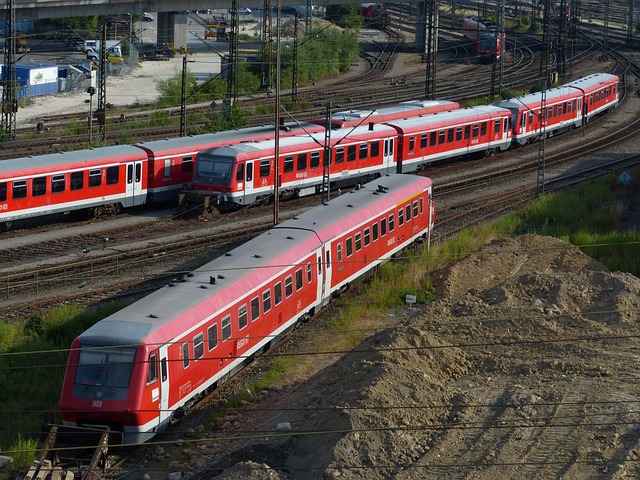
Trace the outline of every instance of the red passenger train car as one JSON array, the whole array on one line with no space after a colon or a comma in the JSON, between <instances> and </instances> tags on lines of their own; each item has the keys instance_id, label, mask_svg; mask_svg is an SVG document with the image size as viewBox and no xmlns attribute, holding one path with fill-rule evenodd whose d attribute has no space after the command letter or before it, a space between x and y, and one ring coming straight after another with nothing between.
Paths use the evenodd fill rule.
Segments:
<instances>
[{"instance_id":1,"label":"red passenger train car","mask_svg":"<svg viewBox=\"0 0 640 480\"><path fill-rule=\"evenodd\" d=\"M313 315L350 284L414 242L429 237L435 217L431 180L418 176L392 175L336 198L278 226L205 265L192 273L98 322L74 340L69 356L60 402L60 410L64 423L69 426L108 427L115 432L122 432L125 444L146 441L165 428L176 414L216 387L256 356L267 350L296 325Z\"/></svg>"},{"instance_id":2,"label":"red passenger train car","mask_svg":"<svg viewBox=\"0 0 640 480\"><path fill-rule=\"evenodd\" d=\"M501 57L505 50L506 42L506 34L493 22L476 16L464 18L462 26L462 32L465 38L473 42L473 46L476 54L480 62L485 63L491 62L495 59Z\"/></svg>"},{"instance_id":3,"label":"red passenger train car","mask_svg":"<svg viewBox=\"0 0 640 480\"><path fill-rule=\"evenodd\" d=\"M246 128L200 135L140 143L129 146L114 146L29 157L0 160L0 223L7 227L13 222L28 218L82 211L91 217L117 213L122 209L146 204L176 200L178 194L192 179L195 156L200 150L275 137L275 127L270 125ZM280 134L284 137L309 132L324 132L324 127L309 123L289 123L282 125Z\"/></svg>"},{"instance_id":4,"label":"red passenger train car","mask_svg":"<svg viewBox=\"0 0 640 480\"><path fill-rule=\"evenodd\" d=\"M587 76L553 89L547 90L545 101L546 112L542 112L543 93L539 92L495 103L496 106L512 111L513 134L514 142L520 146L540 139L543 135L550 136L563 131L582 126L594 116L617 106L619 102L619 93L618 88L619 78L615 75L601 73Z\"/></svg>"}]
</instances>

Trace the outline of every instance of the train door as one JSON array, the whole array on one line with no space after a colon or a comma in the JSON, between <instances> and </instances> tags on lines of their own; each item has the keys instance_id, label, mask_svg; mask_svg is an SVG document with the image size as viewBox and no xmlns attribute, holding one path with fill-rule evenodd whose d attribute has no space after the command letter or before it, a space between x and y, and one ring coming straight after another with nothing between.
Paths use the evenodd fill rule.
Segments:
<instances>
[{"instance_id":1,"label":"train door","mask_svg":"<svg viewBox=\"0 0 640 480\"><path fill-rule=\"evenodd\" d=\"M124 208L143 204L145 201L142 185L143 171L142 173L143 162L141 161L132 162L126 163L126 189L124 203Z\"/></svg>"},{"instance_id":2,"label":"train door","mask_svg":"<svg viewBox=\"0 0 640 480\"><path fill-rule=\"evenodd\" d=\"M397 170L397 173L402 173L400 164L396 165L395 163L394 146L395 148L394 138L384 138L383 160L383 164L385 168L385 173L388 174L395 173Z\"/></svg>"},{"instance_id":3,"label":"train door","mask_svg":"<svg viewBox=\"0 0 640 480\"><path fill-rule=\"evenodd\" d=\"M332 268L331 257L330 244L324 244L322 250L324 257L324 275L322 289L322 303L327 304L331 297L331 278Z\"/></svg>"},{"instance_id":4,"label":"train door","mask_svg":"<svg viewBox=\"0 0 640 480\"><path fill-rule=\"evenodd\" d=\"M254 196L253 182L254 176L254 161L248 161L243 165L245 165L244 178L244 187L243 204L248 205L252 204L254 200L253 196ZM240 183L239 186L240 189Z\"/></svg>"},{"instance_id":5,"label":"train door","mask_svg":"<svg viewBox=\"0 0 640 480\"><path fill-rule=\"evenodd\" d=\"M159 348L160 362L160 386L159 417L159 425L161 426L166 423L171 416L171 413L169 409L169 401L170 389L168 365L168 345L164 345Z\"/></svg>"}]
</instances>

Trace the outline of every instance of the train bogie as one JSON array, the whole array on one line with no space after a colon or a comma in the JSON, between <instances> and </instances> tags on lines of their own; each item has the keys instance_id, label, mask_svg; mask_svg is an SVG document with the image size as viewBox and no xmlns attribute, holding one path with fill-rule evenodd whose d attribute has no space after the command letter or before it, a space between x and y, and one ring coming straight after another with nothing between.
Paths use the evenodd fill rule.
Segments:
<instances>
[{"instance_id":1,"label":"train bogie","mask_svg":"<svg viewBox=\"0 0 640 480\"><path fill-rule=\"evenodd\" d=\"M379 182L332 199L329 204L318 207L283 223L188 275L184 281L166 286L92 326L74 341L68 362L60 403L64 424L72 426L106 426L123 433L125 444L145 441L166 427L179 412L222 382L254 357L272 346L275 340L320 309L337 293L413 242L430 235L435 215L431 181L424 177L394 175L381 178Z\"/></svg>"}]
</instances>

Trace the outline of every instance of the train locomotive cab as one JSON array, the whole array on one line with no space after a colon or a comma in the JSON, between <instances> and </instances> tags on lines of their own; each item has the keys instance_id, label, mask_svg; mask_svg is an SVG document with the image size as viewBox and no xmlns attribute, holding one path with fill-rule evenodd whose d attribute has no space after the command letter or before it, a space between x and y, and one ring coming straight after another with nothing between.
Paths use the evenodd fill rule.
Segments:
<instances>
[{"instance_id":1,"label":"train locomotive cab","mask_svg":"<svg viewBox=\"0 0 640 480\"><path fill-rule=\"evenodd\" d=\"M236 163L235 158L236 149L229 147L221 147L200 151L196 158L196 166L191 184L193 190L203 193L215 193L215 205L222 210L231 210L236 207L236 203L232 198L232 192L238 189L238 184L242 185L245 180L244 163ZM247 182L252 178L252 174L248 173Z\"/></svg>"},{"instance_id":2,"label":"train locomotive cab","mask_svg":"<svg viewBox=\"0 0 640 480\"><path fill-rule=\"evenodd\" d=\"M160 391L159 386L151 383L147 349L132 343L131 338L126 335L114 335L113 332L129 330L124 321L117 325L111 322L97 324L73 342L67 365L60 402L60 410L63 422L67 427L108 428L112 433L110 439L111 444L144 442L160 429L159 409Z\"/></svg>"}]
</instances>

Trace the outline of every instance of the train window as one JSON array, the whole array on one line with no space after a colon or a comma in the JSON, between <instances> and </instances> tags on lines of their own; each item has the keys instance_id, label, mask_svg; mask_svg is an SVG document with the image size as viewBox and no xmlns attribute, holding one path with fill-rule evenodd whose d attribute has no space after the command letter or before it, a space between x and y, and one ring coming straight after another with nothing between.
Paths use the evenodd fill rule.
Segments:
<instances>
[{"instance_id":1,"label":"train window","mask_svg":"<svg viewBox=\"0 0 640 480\"><path fill-rule=\"evenodd\" d=\"M89 173L89 187L100 187L102 178L102 174L101 170L90 170Z\"/></svg>"},{"instance_id":2,"label":"train window","mask_svg":"<svg viewBox=\"0 0 640 480\"><path fill-rule=\"evenodd\" d=\"M377 241L377 240L379 236L379 226L377 222L372 225L372 229L373 241Z\"/></svg>"},{"instance_id":3,"label":"train window","mask_svg":"<svg viewBox=\"0 0 640 480\"><path fill-rule=\"evenodd\" d=\"M171 159L165 159L164 161L163 174L164 177L170 177L171 175ZM131 169L130 165L129 167L129 171ZM130 180L127 182L130 183Z\"/></svg>"},{"instance_id":4,"label":"train window","mask_svg":"<svg viewBox=\"0 0 640 480\"><path fill-rule=\"evenodd\" d=\"M362 234L359 232L355 234L355 242L356 252L361 250L362 246Z\"/></svg>"},{"instance_id":5,"label":"train window","mask_svg":"<svg viewBox=\"0 0 640 480\"><path fill-rule=\"evenodd\" d=\"M149 356L148 365L148 372L147 385L154 383L158 380L158 369L157 354L154 353Z\"/></svg>"},{"instance_id":6,"label":"train window","mask_svg":"<svg viewBox=\"0 0 640 480\"><path fill-rule=\"evenodd\" d=\"M398 212L398 220L399 226L402 226L404 223L404 213L403 209L400 209Z\"/></svg>"},{"instance_id":7,"label":"train window","mask_svg":"<svg viewBox=\"0 0 640 480\"><path fill-rule=\"evenodd\" d=\"M183 368L187 369L190 363L189 352L189 344L190 343L186 342L182 344Z\"/></svg>"},{"instance_id":8,"label":"train window","mask_svg":"<svg viewBox=\"0 0 640 480\"><path fill-rule=\"evenodd\" d=\"M246 182L251 182L253 178L253 162L252 164L251 162L246 164Z\"/></svg>"},{"instance_id":9,"label":"train window","mask_svg":"<svg viewBox=\"0 0 640 480\"><path fill-rule=\"evenodd\" d=\"M564 102L563 105L563 114L566 114L567 112L567 103L569 102Z\"/></svg>"},{"instance_id":10,"label":"train window","mask_svg":"<svg viewBox=\"0 0 640 480\"><path fill-rule=\"evenodd\" d=\"M527 116L525 111L521 116L521 127L526 127L526 120Z\"/></svg>"},{"instance_id":11,"label":"train window","mask_svg":"<svg viewBox=\"0 0 640 480\"><path fill-rule=\"evenodd\" d=\"M331 265L331 255L329 250L328 249L325 253L325 257L326 257L325 263L327 266L328 269Z\"/></svg>"},{"instance_id":12,"label":"train window","mask_svg":"<svg viewBox=\"0 0 640 480\"><path fill-rule=\"evenodd\" d=\"M142 167L141 163L136 163L135 166L135 182L137 183L141 181Z\"/></svg>"},{"instance_id":13,"label":"train window","mask_svg":"<svg viewBox=\"0 0 640 480\"><path fill-rule=\"evenodd\" d=\"M167 357L161 359L161 372L162 380L163 382L167 381L168 375Z\"/></svg>"},{"instance_id":14,"label":"train window","mask_svg":"<svg viewBox=\"0 0 640 480\"><path fill-rule=\"evenodd\" d=\"M106 184L108 185L115 184L119 183L119 171L118 166L111 166L113 167L108 167L106 173Z\"/></svg>"},{"instance_id":15,"label":"train window","mask_svg":"<svg viewBox=\"0 0 640 480\"><path fill-rule=\"evenodd\" d=\"M456 141L460 141L461 140L463 135L463 131L462 127L456 127Z\"/></svg>"},{"instance_id":16,"label":"train window","mask_svg":"<svg viewBox=\"0 0 640 480\"><path fill-rule=\"evenodd\" d=\"M547 119L552 118L553 114L553 107L548 107L547 110Z\"/></svg>"},{"instance_id":17,"label":"train window","mask_svg":"<svg viewBox=\"0 0 640 480\"><path fill-rule=\"evenodd\" d=\"M84 185L84 172L80 171L82 172L75 172L71 173L71 181L70 188L73 192L73 190L78 190L83 189Z\"/></svg>"},{"instance_id":18,"label":"train window","mask_svg":"<svg viewBox=\"0 0 640 480\"><path fill-rule=\"evenodd\" d=\"M433 133L432 131L430 135L429 146L435 146L437 143L437 132L434 131Z\"/></svg>"},{"instance_id":19,"label":"train window","mask_svg":"<svg viewBox=\"0 0 640 480\"><path fill-rule=\"evenodd\" d=\"M7 200L7 186L6 182L0 182L0 201L4 202L5 201Z\"/></svg>"},{"instance_id":20,"label":"train window","mask_svg":"<svg viewBox=\"0 0 640 480\"><path fill-rule=\"evenodd\" d=\"M412 217L411 213L412 213L411 209L411 205L407 205L405 208L405 213L406 221L408 222L410 221Z\"/></svg>"},{"instance_id":21,"label":"train window","mask_svg":"<svg viewBox=\"0 0 640 480\"><path fill-rule=\"evenodd\" d=\"M369 228L365 228L364 231L364 243L365 247L369 245L371 241L370 233L370 229Z\"/></svg>"},{"instance_id":22,"label":"train window","mask_svg":"<svg viewBox=\"0 0 640 480\"><path fill-rule=\"evenodd\" d=\"M471 134L471 125L466 125L464 128L464 139L466 140L470 138Z\"/></svg>"},{"instance_id":23,"label":"train window","mask_svg":"<svg viewBox=\"0 0 640 480\"><path fill-rule=\"evenodd\" d=\"M313 168L318 168L320 164L320 152L316 151L317 152L311 152L310 161L310 167Z\"/></svg>"},{"instance_id":24,"label":"train window","mask_svg":"<svg viewBox=\"0 0 640 480\"><path fill-rule=\"evenodd\" d=\"M346 257L349 258L353 253L353 238L350 237L346 239Z\"/></svg>"},{"instance_id":25,"label":"train window","mask_svg":"<svg viewBox=\"0 0 640 480\"><path fill-rule=\"evenodd\" d=\"M283 283L279 282L274 285L274 301L275 305L279 305L282 301L283 297L282 292L282 284Z\"/></svg>"},{"instance_id":26,"label":"train window","mask_svg":"<svg viewBox=\"0 0 640 480\"><path fill-rule=\"evenodd\" d=\"M394 231L395 225L395 218L394 214L390 214L388 218L389 231L391 232Z\"/></svg>"},{"instance_id":27,"label":"train window","mask_svg":"<svg viewBox=\"0 0 640 480\"><path fill-rule=\"evenodd\" d=\"M41 196L46 194L46 183L47 177L37 177L32 179L32 195L33 197L37 196Z\"/></svg>"},{"instance_id":28,"label":"train window","mask_svg":"<svg viewBox=\"0 0 640 480\"><path fill-rule=\"evenodd\" d=\"M295 275L296 291L297 291L301 290L304 284L303 283L303 272L302 268L296 270Z\"/></svg>"},{"instance_id":29,"label":"train window","mask_svg":"<svg viewBox=\"0 0 640 480\"><path fill-rule=\"evenodd\" d=\"M222 341L227 340L232 337L231 336L231 317L232 316L228 315L227 316L223 318L221 322L222 334Z\"/></svg>"},{"instance_id":30,"label":"train window","mask_svg":"<svg viewBox=\"0 0 640 480\"><path fill-rule=\"evenodd\" d=\"M495 134L499 134L501 131L501 121L502 120L498 119L494 121L494 132Z\"/></svg>"},{"instance_id":31,"label":"train window","mask_svg":"<svg viewBox=\"0 0 640 480\"><path fill-rule=\"evenodd\" d=\"M575 112L577 109L577 102L578 101L574 100L572 102L572 110Z\"/></svg>"},{"instance_id":32,"label":"train window","mask_svg":"<svg viewBox=\"0 0 640 480\"><path fill-rule=\"evenodd\" d=\"M567 111L569 114L572 110L572 102L567 102Z\"/></svg>"},{"instance_id":33,"label":"train window","mask_svg":"<svg viewBox=\"0 0 640 480\"><path fill-rule=\"evenodd\" d=\"M204 355L204 335L201 333L194 337L193 343L194 345L194 360L196 361L203 357Z\"/></svg>"},{"instance_id":34,"label":"train window","mask_svg":"<svg viewBox=\"0 0 640 480\"><path fill-rule=\"evenodd\" d=\"M423 209L424 204L422 196L419 200L419 213L422 214L424 210Z\"/></svg>"},{"instance_id":35,"label":"train window","mask_svg":"<svg viewBox=\"0 0 640 480\"><path fill-rule=\"evenodd\" d=\"M285 279L285 294L288 299L292 294L293 292L293 282L292 275L288 275Z\"/></svg>"},{"instance_id":36,"label":"train window","mask_svg":"<svg viewBox=\"0 0 640 480\"><path fill-rule=\"evenodd\" d=\"M423 149L427 147L428 143L428 133L422 133L420 137L420 148Z\"/></svg>"},{"instance_id":37,"label":"train window","mask_svg":"<svg viewBox=\"0 0 640 480\"><path fill-rule=\"evenodd\" d=\"M530 125L533 123L534 116L534 112L530 110L529 109L528 116L528 120L527 120Z\"/></svg>"},{"instance_id":38,"label":"train window","mask_svg":"<svg viewBox=\"0 0 640 480\"><path fill-rule=\"evenodd\" d=\"M247 308L246 304L241 306L238 310L238 326L239 330L241 330L245 328L248 324L248 317Z\"/></svg>"},{"instance_id":39,"label":"train window","mask_svg":"<svg viewBox=\"0 0 640 480\"><path fill-rule=\"evenodd\" d=\"M415 147L415 138L414 136L410 136L409 139L409 147L408 147L410 152L414 151Z\"/></svg>"},{"instance_id":40,"label":"train window","mask_svg":"<svg viewBox=\"0 0 640 480\"><path fill-rule=\"evenodd\" d=\"M414 201L412 205L413 207L413 216L414 218L417 217L419 212L418 203L417 201Z\"/></svg>"},{"instance_id":41,"label":"train window","mask_svg":"<svg viewBox=\"0 0 640 480\"><path fill-rule=\"evenodd\" d=\"M261 178L268 177L270 174L270 170L271 162L268 158L267 160L261 160L260 163L260 169L259 174Z\"/></svg>"},{"instance_id":42,"label":"train window","mask_svg":"<svg viewBox=\"0 0 640 480\"><path fill-rule=\"evenodd\" d=\"M380 223L381 229L381 237L385 236L387 232L387 221L386 219L382 219Z\"/></svg>"},{"instance_id":43,"label":"train window","mask_svg":"<svg viewBox=\"0 0 640 480\"><path fill-rule=\"evenodd\" d=\"M307 282L310 283L312 282L312 266L310 262L306 264L307 276Z\"/></svg>"},{"instance_id":44,"label":"train window","mask_svg":"<svg viewBox=\"0 0 640 480\"><path fill-rule=\"evenodd\" d=\"M59 174L57 175L53 175L52 178L52 193L61 193L65 191L66 187L66 178L64 174Z\"/></svg>"},{"instance_id":45,"label":"train window","mask_svg":"<svg viewBox=\"0 0 640 480\"><path fill-rule=\"evenodd\" d=\"M438 144L442 145L443 144L445 143L446 135L446 131L444 130L440 130L439 133L439 137Z\"/></svg>"},{"instance_id":46,"label":"train window","mask_svg":"<svg viewBox=\"0 0 640 480\"><path fill-rule=\"evenodd\" d=\"M217 323L215 323L208 328L207 331L208 350L210 351L216 347L217 347L218 343L218 336Z\"/></svg>"},{"instance_id":47,"label":"train window","mask_svg":"<svg viewBox=\"0 0 640 480\"><path fill-rule=\"evenodd\" d=\"M322 274L322 267L321 258L319 255L318 260L318 266L317 264L318 270L317 269L319 278Z\"/></svg>"},{"instance_id":48,"label":"train window","mask_svg":"<svg viewBox=\"0 0 640 480\"><path fill-rule=\"evenodd\" d=\"M272 290L268 289L262 293L262 296L263 312L266 313L271 310L271 291Z\"/></svg>"},{"instance_id":49,"label":"train window","mask_svg":"<svg viewBox=\"0 0 640 480\"><path fill-rule=\"evenodd\" d=\"M297 170L300 171L306 170L307 166L307 162L308 154L306 153L302 153L304 154L299 154L297 157Z\"/></svg>"},{"instance_id":50,"label":"train window","mask_svg":"<svg viewBox=\"0 0 640 480\"><path fill-rule=\"evenodd\" d=\"M244 179L244 164L240 163L239 165L238 163L236 174L236 181L238 182L242 182Z\"/></svg>"},{"instance_id":51,"label":"train window","mask_svg":"<svg viewBox=\"0 0 640 480\"><path fill-rule=\"evenodd\" d=\"M361 160L364 159L368 158L368 144L366 143L361 143L359 147L359 157Z\"/></svg>"},{"instance_id":52,"label":"train window","mask_svg":"<svg viewBox=\"0 0 640 480\"><path fill-rule=\"evenodd\" d=\"M260 315L260 311L259 306L260 301L258 296L256 296L251 300L250 304L251 312L251 318L252 322L257 320L258 319Z\"/></svg>"},{"instance_id":53,"label":"train window","mask_svg":"<svg viewBox=\"0 0 640 480\"><path fill-rule=\"evenodd\" d=\"M449 128L447 132L447 142L449 143L453 142L454 138L454 128Z\"/></svg>"},{"instance_id":54,"label":"train window","mask_svg":"<svg viewBox=\"0 0 640 480\"><path fill-rule=\"evenodd\" d=\"M284 173L288 173L293 172L294 168L294 156L285 156L284 161Z\"/></svg>"},{"instance_id":55,"label":"train window","mask_svg":"<svg viewBox=\"0 0 640 480\"><path fill-rule=\"evenodd\" d=\"M352 162L357 160L357 146L355 145L351 145L347 147L347 161Z\"/></svg>"},{"instance_id":56,"label":"train window","mask_svg":"<svg viewBox=\"0 0 640 480\"><path fill-rule=\"evenodd\" d=\"M477 139L479 130L479 126L478 124L474 124L473 127L472 137Z\"/></svg>"},{"instance_id":57,"label":"train window","mask_svg":"<svg viewBox=\"0 0 640 480\"><path fill-rule=\"evenodd\" d=\"M342 243L338 243L337 246L337 261L340 262L342 261Z\"/></svg>"},{"instance_id":58,"label":"train window","mask_svg":"<svg viewBox=\"0 0 640 480\"><path fill-rule=\"evenodd\" d=\"M27 198L27 180L16 180L13 184L13 199L18 200L22 198Z\"/></svg>"},{"instance_id":59,"label":"train window","mask_svg":"<svg viewBox=\"0 0 640 480\"><path fill-rule=\"evenodd\" d=\"M193 157L191 156L185 156L187 157L183 157L182 162L181 169L182 173L186 173L194 171L193 170Z\"/></svg>"},{"instance_id":60,"label":"train window","mask_svg":"<svg viewBox=\"0 0 640 480\"><path fill-rule=\"evenodd\" d=\"M375 141L370 144L371 149L370 154L372 158L376 158L379 156L380 152L380 142L376 141Z\"/></svg>"},{"instance_id":61,"label":"train window","mask_svg":"<svg viewBox=\"0 0 640 480\"><path fill-rule=\"evenodd\" d=\"M335 164L339 164L344 162L344 147L339 147L335 149Z\"/></svg>"},{"instance_id":62,"label":"train window","mask_svg":"<svg viewBox=\"0 0 640 480\"><path fill-rule=\"evenodd\" d=\"M487 122L482 122L480 125L480 134L481 136L485 136L487 133Z\"/></svg>"}]
</instances>

